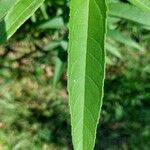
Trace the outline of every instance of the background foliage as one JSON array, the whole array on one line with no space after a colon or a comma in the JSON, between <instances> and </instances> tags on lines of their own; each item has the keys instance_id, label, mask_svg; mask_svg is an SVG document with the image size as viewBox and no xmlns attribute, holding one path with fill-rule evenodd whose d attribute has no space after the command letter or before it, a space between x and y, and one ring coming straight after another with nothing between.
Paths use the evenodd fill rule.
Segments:
<instances>
[{"instance_id":1,"label":"background foliage","mask_svg":"<svg viewBox=\"0 0 150 150\"><path fill-rule=\"evenodd\" d=\"M66 0L47 0L43 6L25 23L11 39L11 40L0 48L0 149L12 150L29 150L33 149L38 150L63 150L72 149L70 130L70 122L68 106L68 100L66 87L67 83L66 71L67 65L68 22L69 18L69 2ZM109 15L108 22L108 28L106 48L107 50L107 65L105 85L105 92L104 101L100 123L97 136L96 150L102 149L117 150L149 150L150 144L149 140L150 138L150 92L150 54L149 50L150 44L150 27L149 14L130 4L125 0L108 0Z\"/></svg>"}]
</instances>

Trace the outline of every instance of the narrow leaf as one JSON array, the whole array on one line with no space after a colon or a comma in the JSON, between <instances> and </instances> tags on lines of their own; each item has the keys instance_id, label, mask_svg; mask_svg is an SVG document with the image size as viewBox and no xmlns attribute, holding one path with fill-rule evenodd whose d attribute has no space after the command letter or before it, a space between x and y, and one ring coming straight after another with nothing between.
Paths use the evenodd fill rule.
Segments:
<instances>
[{"instance_id":1,"label":"narrow leaf","mask_svg":"<svg viewBox=\"0 0 150 150\"><path fill-rule=\"evenodd\" d=\"M0 25L0 44L4 42L11 37L20 26L33 14L42 3L45 0L19 0L13 8L9 10L6 16L1 20Z\"/></svg>"},{"instance_id":2,"label":"narrow leaf","mask_svg":"<svg viewBox=\"0 0 150 150\"><path fill-rule=\"evenodd\" d=\"M121 52L120 54L120 50L118 48L111 44L107 42L106 44L106 48L108 52L109 52L113 55L121 59L123 58Z\"/></svg>"},{"instance_id":3,"label":"narrow leaf","mask_svg":"<svg viewBox=\"0 0 150 150\"><path fill-rule=\"evenodd\" d=\"M112 38L112 39L117 41L121 43L136 49L138 50L142 50L142 47L138 44L140 43L138 43L130 37L125 35L122 33L116 30L108 30L107 35L107 37Z\"/></svg>"},{"instance_id":4,"label":"narrow leaf","mask_svg":"<svg viewBox=\"0 0 150 150\"><path fill-rule=\"evenodd\" d=\"M105 25L106 15L106 9L105 0L71 0L70 28L70 32L69 39L70 40L69 47L69 61L68 74L69 78L68 85L70 104L71 119L72 129L72 134L74 150L93 150L95 141L96 131L98 121L102 103L103 91L103 86L105 63L105 54L104 47L106 24Z\"/></svg>"},{"instance_id":5,"label":"narrow leaf","mask_svg":"<svg viewBox=\"0 0 150 150\"><path fill-rule=\"evenodd\" d=\"M55 68L53 81L53 85L55 88L62 75L64 70L65 64L60 58L57 58L55 64Z\"/></svg>"},{"instance_id":6,"label":"narrow leaf","mask_svg":"<svg viewBox=\"0 0 150 150\"><path fill-rule=\"evenodd\" d=\"M142 10L146 12L149 12L150 14L150 1L148 0L127 0L130 2L141 9Z\"/></svg>"},{"instance_id":7,"label":"narrow leaf","mask_svg":"<svg viewBox=\"0 0 150 150\"><path fill-rule=\"evenodd\" d=\"M35 24L35 28L36 27L40 29L59 29L65 27L63 19L61 17L57 17L43 22L41 22L37 24Z\"/></svg>"},{"instance_id":8,"label":"narrow leaf","mask_svg":"<svg viewBox=\"0 0 150 150\"><path fill-rule=\"evenodd\" d=\"M110 3L108 4L109 10L109 15L120 17L126 19L133 21L137 23L139 23L146 26L150 26L150 13L144 12L142 11L138 8L132 5L126 4L119 2L121 3Z\"/></svg>"}]
</instances>

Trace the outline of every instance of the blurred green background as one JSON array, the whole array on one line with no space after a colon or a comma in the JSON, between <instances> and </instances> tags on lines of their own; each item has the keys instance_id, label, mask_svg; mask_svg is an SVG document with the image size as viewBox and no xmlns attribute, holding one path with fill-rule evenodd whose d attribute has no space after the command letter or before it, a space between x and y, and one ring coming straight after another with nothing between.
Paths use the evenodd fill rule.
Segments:
<instances>
[{"instance_id":1,"label":"blurred green background","mask_svg":"<svg viewBox=\"0 0 150 150\"><path fill-rule=\"evenodd\" d=\"M69 4L68 0L46 0L39 10L28 20L6 44L0 47L0 150L72 150L70 124L70 118L68 105L67 84L67 52L68 38ZM101 116L100 123L98 127L95 150L150 150L150 13L134 6L125 0L107 0L109 12L106 48L107 52L106 63L106 68L105 91Z\"/></svg>"}]
</instances>

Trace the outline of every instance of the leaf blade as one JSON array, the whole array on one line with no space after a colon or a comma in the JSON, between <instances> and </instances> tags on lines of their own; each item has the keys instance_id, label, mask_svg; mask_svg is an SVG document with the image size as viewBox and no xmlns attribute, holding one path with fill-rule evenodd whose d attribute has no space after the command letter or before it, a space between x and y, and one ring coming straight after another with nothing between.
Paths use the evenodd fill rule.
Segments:
<instances>
[{"instance_id":1,"label":"leaf blade","mask_svg":"<svg viewBox=\"0 0 150 150\"><path fill-rule=\"evenodd\" d=\"M103 89L105 58L105 54L104 47L106 24L105 25L106 13L106 6L104 0L100 1L96 0L72 0L71 3L70 23L69 48L69 54L68 81L68 85L70 104L71 119L72 129L72 134L74 149L77 150L92 150L94 147L95 138L97 125L102 102Z\"/></svg>"},{"instance_id":2,"label":"leaf blade","mask_svg":"<svg viewBox=\"0 0 150 150\"><path fill-rule=\"evenodd\" d=\"M149 12L150 14L150 1L148 0L128 0L129 2L138 7L142 10L146 12Z\"/></svg>"},{"instance_id":3,"label":"leaf blade","mask_svg":"<svg viewBox=\"0 0 150 150\"><path fill-rule=\"evenodd\" d=\"M122 2L118 3L109 3L108 6L109 10L109 14L110 16L114 16L122 18L127 19L134 22L147 26L150 26L150 13L144 12L142 11L138 8L132 5L122 3Z\"/></svg>"},{"instance_id":4,"label":"leaf blade","mask_svg":"<svg viewBox=\"0 0 150 150\"><path fill-rule=\"evenodd\" d=\"M0 44L1 44L10 38L23 23L36 11L43 2L45 0L21 0L16 3L16 4L13 8L9 10L7 14L0 23Z\"/></svg>"},{"instance_id":5,"label":"leaf blade","mask_svg":"<svg viewBox=\"0 0 150 150\"><path fill-rule=\"evenodd\" d=\"M116 30L108 30L107 33L107 37L111 38L112 39L117 41L118 42L133 48L138 50L142 50L142 48L139 43L138 43L129 36L125 35L122 33Z\"/></svg>"},{"instance_id":6,"label":"leaf blade","mask_svg":"<svg viewBox=\"0 0 150 150\"><path fill-rule=\"evenodd\" d=\"M14 6L18 0L0 0L0 20L7 14L8 10Z\"/></svg>"}]
</instances>

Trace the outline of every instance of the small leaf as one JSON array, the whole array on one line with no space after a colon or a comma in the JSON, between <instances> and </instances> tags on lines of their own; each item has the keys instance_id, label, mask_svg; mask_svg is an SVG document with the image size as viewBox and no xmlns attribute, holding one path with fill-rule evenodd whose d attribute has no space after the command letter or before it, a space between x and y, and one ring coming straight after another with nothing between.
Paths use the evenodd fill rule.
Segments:
<instances>
[{"instance_id":1,"label":"small leaf","mask_svg":"<svg viewBox=\"0 0 150 150\"><path fill-rule=\"evenodd\" d=\"M111 44L107 42L106 45L106 49L113 55L121 59L122 59L122 54L120 52L118 48Z\"/></svg>"},{"instance_id":2,"label":"small leaf","mask_svg":"<svg viewBox=\"0 0 150 150\"><path fill-rule=\"evenodd\" d=\"M54 50L55 49L61 45L61 42L57 41L52 41L50 42L46 45L44 46L43 50L46 51Z\"/></svg>"},{"instance_id":3,"label":"small leaf","mask_svg":"<svg viewBox=\"0 0 150 150\"><path fill-rule=\"evenodd\" d=\"M46 21L49 17L46 11L46 7L45 3L43 3L40 8L41 11L43 15L44 19L46 19Z\"/></svg>"},{"instance_id":4,"label":"small leaf","mask_svg":"<svg viewBox=\"0 0 150 150\"><path fill-rule=\"evenodd\" d=\"M62 75L64 70L65 64L60 58L57 58L55 64L55 68L53 82L53 86L55 87L60 79Z\"/></svg>"},{"instance_id":5,"label":"small leaf","mask_svg":"<svg viewBox=\"0 0 150 150\"><path fill-rule=\"evenodd\" d=\"M95 141L97 124L99 119L100 112L102 103L103 92L103 88L105 64L105 52L104 47L106 26L105 22L106 18L106 9L105 0L72 0L71 3L70 35L69 36L69 62L68 73L69 79L68 84L70 104L71 119L72 129L72 134L74 150L93 150Z\"/></svg>"},{"instance_id":6,"label":"small leaf","mask_svg":"<svg viewBox=\"0 0 150 150\"><path fill-rule=\"evenodd\" d=\"M59 29L65 27L63 19L60 17L56 17L58 18L49 19L51 20L45 21L43 22L38 24L37 27L40 29Z\"/></svg>"},{"instance_id":7,"label":"small leaf","mask_svg":"<svg viewBox=\"0 0 150 150\"><path fill-rule=\"evenodd\" d=\"M139 50L143 49L142 48L138 43L128 36L126 36L120 32L116 30L108 30L107 35L108 37L112 38L112 39L117 41L121 43L136 49Z\"/></svg>"}]
</instances>

